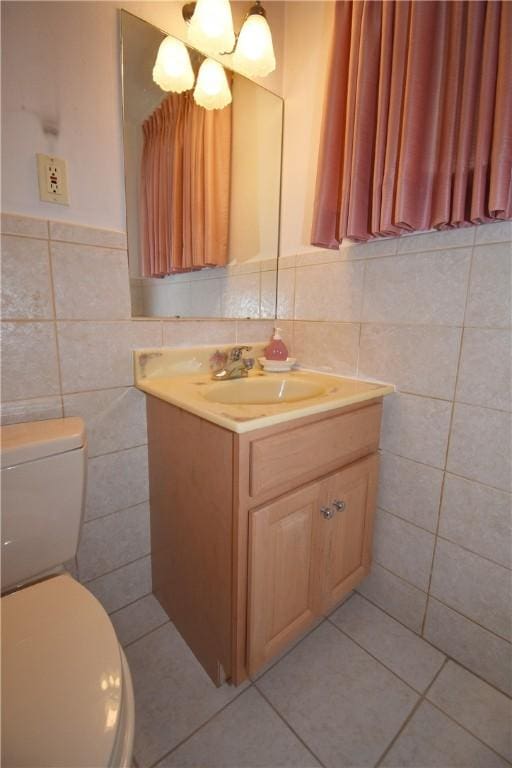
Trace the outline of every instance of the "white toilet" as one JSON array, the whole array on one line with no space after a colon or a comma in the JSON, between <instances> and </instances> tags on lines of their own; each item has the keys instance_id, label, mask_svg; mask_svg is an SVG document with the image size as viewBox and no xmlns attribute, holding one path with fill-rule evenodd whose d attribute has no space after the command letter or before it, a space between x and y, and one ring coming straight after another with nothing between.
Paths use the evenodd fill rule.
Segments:
<instances>
[{"instance_id":1,"label":"white toilet","mask_svg":"<svg viewBox=\"0 0 512 768\"><path fill-rule=\"evenodd\" d=\"M0 429L1 446L2 592L8 592L1 600L2 626L2 765L10 767L95 768L131 766L134 728L134 702L130 670L108 615L94 596L63 570L62 565L76 555L83 510L87 447L84 423L80 418L66 418L7 426Z\"/></svg>"}]
</instances>

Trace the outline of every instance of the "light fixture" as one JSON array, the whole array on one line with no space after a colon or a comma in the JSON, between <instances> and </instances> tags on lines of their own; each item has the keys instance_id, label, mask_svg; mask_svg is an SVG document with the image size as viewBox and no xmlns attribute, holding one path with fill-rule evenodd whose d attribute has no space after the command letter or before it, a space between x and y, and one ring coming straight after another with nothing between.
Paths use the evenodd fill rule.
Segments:
<instances>
[{"instance_id":1,"label":"light fixture","mask_svg":"<svg viewBox=\"0 0 512 768\"><path fill-rule=\"evenodd\" d=\"M197 0L190 21L188 31L188 40L192 45L205 53L215 55L220 53L232 51L235 44L235 38L231 8L229 0Z\"/></svg>"},{"instance_id":2,"label":"light fixture","mask_svg":"<svg viewBox=\"0 0 512 768\"><path fill-rule=\"evenodd\" d=\"M275 70L276 62L273 47L271 31L266 18L266 14L260 2L256 2L250 9L239 34L233 58L233 63L236 69L246 75L263 77Z\"/></svg>"},{"instance_id":3,"label":"light fixture","mask_svg":"<svg viewBox=\"0 0 512 768\"><path fill-rule=\"evenodd\" d=\"M188 51L183 42L171 36L167 36L160 45L153 70L153 80L163 91L172 91L178 93L191 89L194 84L194 73L192 68Z\"/></svg>"},{"instance_id":4,"label":"light fixture","mask_svg":"<svg viewBox=\"0 0 512 768\"><path fill-rule=\"evenodd\" d=\"M266 14L259 0L251 6L238 36L234 32L230 0L198 0L185 4L182 9L183 18L188 23L188 38L191 44L208 55L233 54L233 63L236 69L246 76L264 77L275 69L276 64L271 31L266 18ZM176 38L169 36L161 42L153 70L153 79L162 90L180 93L191 89L194 84L194 75L188 51L184 43ZM221 64L208 57L200 67L194 92L195 102L207 109L221 109L232 101L231 95L225 72Z\"/></svg>"},{"instance_id":5,"label":"light fixture","mask_svg":"<svg viewBox=\"0 0 512 768\"><path fill-rule=\"evenodd\" d=\"M206 58L202 63L199 70L193 96L196 103L208 110L221 109L231 103L232 97L225 71L220 63L210 58Z\"/></svg>"}]
</instances>

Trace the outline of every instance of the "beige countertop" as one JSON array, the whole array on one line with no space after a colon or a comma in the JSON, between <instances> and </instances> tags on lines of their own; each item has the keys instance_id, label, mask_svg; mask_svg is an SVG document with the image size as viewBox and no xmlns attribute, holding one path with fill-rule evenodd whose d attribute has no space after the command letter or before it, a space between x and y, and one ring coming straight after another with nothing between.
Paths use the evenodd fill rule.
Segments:
<instances>
[{"instance_id":1,"label":"beige countertop","mask_svg":"<svg viewBox=\"0 0 512 768\"><path fill-rule=\"evenodd\" d=\"M248 378L218 382L212 380L208 360L219 347L203 347L190 349L164 349L138 350L134 353L136 386L143 391L234 432L241 433L290 421L294 419L325 412L386 395L395 391L392 385L338 376L301 369L283 373L267 373L257 368L249 373ZM208 398L220 393L221 397L229 399L231 395L223 395L229 390L234 400L238 399L246 382L250 384L252 392L259 391L260 381L265 391L293 392L300 387L307 387L319 393L305 399L297 399L293 401L248 403L236 402L216 402ZM263 345L252 344L251 356L260 356Z\"/></svg>"}]
</instances>

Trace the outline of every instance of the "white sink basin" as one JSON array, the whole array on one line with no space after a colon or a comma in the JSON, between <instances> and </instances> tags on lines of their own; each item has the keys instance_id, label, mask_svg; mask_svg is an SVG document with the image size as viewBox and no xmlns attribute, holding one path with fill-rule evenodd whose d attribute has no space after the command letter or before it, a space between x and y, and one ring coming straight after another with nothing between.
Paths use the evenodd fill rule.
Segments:
<instances>
[{"instance_id":1,"label":"white sink basin","mask_svg":"<svg viewBox=\"0 0 512 768\"><path fill-rule=\"evenodd\" d=\"M326 389L316 383L303 380L280 377L273 378L261 377L219 382L209 385L207 391L202 393L204 398L210 402L228 404L265 404L288 403L296 402L316 397L325 393Z\"/></svg>"}]
</instances>

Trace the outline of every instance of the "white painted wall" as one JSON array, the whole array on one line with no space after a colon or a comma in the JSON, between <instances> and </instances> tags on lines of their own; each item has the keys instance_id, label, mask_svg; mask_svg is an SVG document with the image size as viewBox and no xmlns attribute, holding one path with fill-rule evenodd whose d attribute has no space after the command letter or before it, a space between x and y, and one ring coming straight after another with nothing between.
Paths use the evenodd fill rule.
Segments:
<instances>
[{"instance_id":1,"label":"white painted wall","mask_svg":"<svg viewBox=\"0 0 512 768\"><path fill-rule=\"evenodd\" d=\"M184 38L187 30L181 16L182 2L104 2L2 2L2 207L3 211L125 230L125 214L117 7L122 7L175 35ZM39 202L35 157L37 151L64 157L68 163L70 206ZM268 11L277 51L281 51L283 8L281 3L270 3ZM271 89L281 93L282 73L282 58L278 53L279 67L264 83ZM239 24L248 4L234 2L235 25Z\"/></svg>"}]
</instances>

